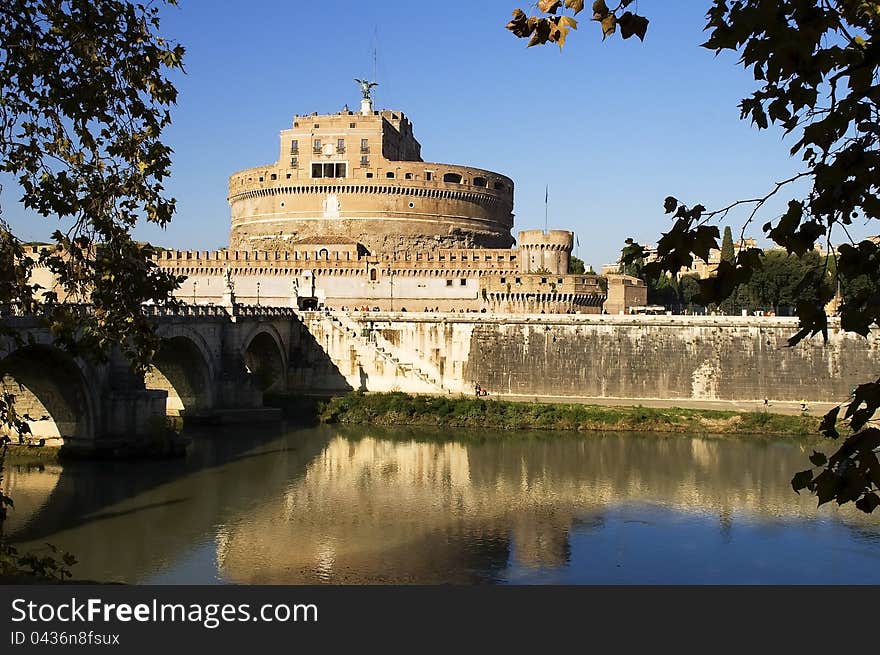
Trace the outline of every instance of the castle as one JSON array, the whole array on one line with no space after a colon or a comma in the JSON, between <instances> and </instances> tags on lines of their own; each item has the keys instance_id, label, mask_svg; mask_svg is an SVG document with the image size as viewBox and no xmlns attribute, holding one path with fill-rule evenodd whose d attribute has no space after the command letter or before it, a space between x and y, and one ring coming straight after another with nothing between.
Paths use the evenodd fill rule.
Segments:
<instances>
[{"instance_id":1,"label":"castle","mask_svg":"<svg viewBox=\"0 0 880 655\"><path fill-rule=\"evenodd\" d=\"M560 230L522 230L517 248L512 237L514 185L509 177L485 169L424 161L410 121L399 111L373 109L369 83L361 83L363 96L360 112L345 110L335 114L294 116L292 127L281 131L278 162L236 172L229 179L228 200L231 210L230 248L212 252L164 251L155 257L159 267L187 277L176 295L191 302L293 305L306 309L319 307L403 311L483 311L509 313L600 313L606 297L606 280L594 274L568 274L574 233Z\"/></svg>"}]
</instances>

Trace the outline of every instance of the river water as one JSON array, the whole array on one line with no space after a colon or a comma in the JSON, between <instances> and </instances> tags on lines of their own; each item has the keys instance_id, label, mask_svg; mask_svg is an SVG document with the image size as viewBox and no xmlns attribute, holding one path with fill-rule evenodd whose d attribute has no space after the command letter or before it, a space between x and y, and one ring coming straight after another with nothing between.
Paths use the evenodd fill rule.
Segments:
<instances>
[{"instance_id":1,"label":"river water","mask_svg":"<svg viewBox=\"0 0 880 655\"><path fill-rule=\"evenodd\" d=\"M77 555L76 579L164 584L458 583L541 584L679 584L880 583L880 513L867 517L853 508L817 507L813 497L792 493L790 476L808 465L809 444L791 439L706 438L645 433L585 433L445 431L323 426L258 432L245 427L197 433L185 460L9 465L7 485L17 505L5 527L12 541L31 549L48 542Z\"/></svg>"}]
</instances>

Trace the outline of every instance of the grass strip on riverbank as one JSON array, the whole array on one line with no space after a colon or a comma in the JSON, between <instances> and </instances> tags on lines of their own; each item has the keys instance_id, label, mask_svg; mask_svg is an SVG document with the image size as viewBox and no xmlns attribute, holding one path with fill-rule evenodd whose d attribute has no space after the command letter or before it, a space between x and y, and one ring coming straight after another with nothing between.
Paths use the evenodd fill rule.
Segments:
<instances>
[{"instance_id":1,"label":"grass strip on riverbank","mask_svg":"<svg viewBox=\"0 0 880 655\"><path fill-rule=\"evenodd\" d=\"M501 429L505 430L524 429L630 431L802 436L816 434L818 419L808 416L793 416L767 413L677 408L620 407L554 403L525 403L481 398L417 396L400 393L354 393L331 399L320 410L319 420L326 423L336 423Z\"/></svg>"},{"instance_id":2,"label":"grass strip on riverbank","mask_svg":"<svg viewBox=\"0 0 880 655\"><path fill-rule=\"evenodd\" d=\"M13 460L18 464L26 463L41 464L54 464L60 462L60 448L52 446L31 446L15 444L8 445L6 455L9 460Z\"/></svg>"}]
</instances>

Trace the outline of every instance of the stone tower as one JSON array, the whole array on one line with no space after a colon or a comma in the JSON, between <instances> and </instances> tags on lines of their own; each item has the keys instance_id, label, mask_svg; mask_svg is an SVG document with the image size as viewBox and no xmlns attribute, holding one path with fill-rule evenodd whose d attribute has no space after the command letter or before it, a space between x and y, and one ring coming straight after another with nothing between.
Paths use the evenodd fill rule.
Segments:
<instances>
[{"instance_id":1,"label":"stone tower","mask_svg":"<svg viewBox=\"0 0 880 655\"><path fill-rule=\"evenodd\" d=\"M542 230L528 230L519 232L519 244L520 254L519 258L520 272L527 273L546 270L555 275L567 275L574 236L573 232L562 230L551 230L546 232Z\"/></svg>"}]
</instances>

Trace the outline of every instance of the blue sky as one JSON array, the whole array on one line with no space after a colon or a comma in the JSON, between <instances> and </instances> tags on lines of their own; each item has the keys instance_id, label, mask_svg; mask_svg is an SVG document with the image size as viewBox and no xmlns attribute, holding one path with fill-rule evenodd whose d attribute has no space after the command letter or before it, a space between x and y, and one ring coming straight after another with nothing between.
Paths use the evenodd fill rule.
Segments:
<instances>
[{"instance_id":1,"label":"blue sky","mask_svg":"<svg viewBox=\"0 0 880 655\"><path fill-rule=\"evenodd\" d=\"M360 102L354 77L372 76L374 44L378 54L377 106L403 111L412 120L425 160L470 165L502 172L515 180L515 230L544 227L544 185L549 185L549 227L576 231L580 245L577 253L596 268L616 259L626 237L652 243L669 224L661 207L667 194L712 208L740 198L761 195L796 170L799 162L788 157L791 138L782 140L779 130L760 132L739 118L738 101L752 90L755 83L730 54L719 56L699 47L708 0L639 3L651 22L645 43L613 37L603 43L598 26L583 13L579 30L571 34L563 52L553 45L531 48L504 29L513 7L529 8L517 0L422 2L342 1L300 2L181 0L179 7L164 10L162 33L186 45L186 74L175 78L181 95L165 138L175 151L170 193L178 199L178 213L169 228L138 227L137 237L168 247L212 250L228 243L229 209L226 200L227 177L236 170L276 160L279 130L290 126L293 113L331 113ZM45 238L54 228L52 221L33 216L10 204L17 191L6 182L3 192L5 215L19 235L30 240ZM790 196L782 196L763 213L750 233L758 237L761 223L780 214ZM743 214L729 220L737 235Z\"/></svg>"}]
</instances>

